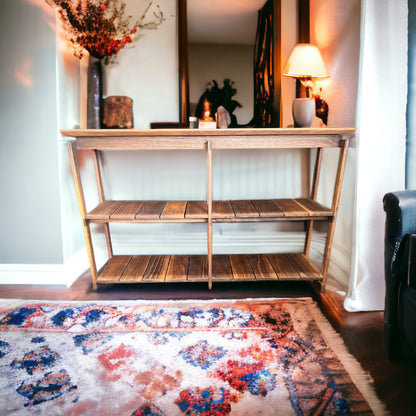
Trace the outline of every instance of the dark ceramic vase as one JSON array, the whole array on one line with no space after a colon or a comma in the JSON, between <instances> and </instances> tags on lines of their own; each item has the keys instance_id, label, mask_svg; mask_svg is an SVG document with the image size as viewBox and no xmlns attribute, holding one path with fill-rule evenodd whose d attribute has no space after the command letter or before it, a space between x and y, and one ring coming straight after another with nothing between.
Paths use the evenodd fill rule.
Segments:
<instances>
[{"instance_id":1,"label":"dark ceramic vase","mask_svg":"<svg viewBox=\"0 0 416 416\"><path fill-rule=\"evenodd\" d=\"M87 86L88 90L87 97L87 129L98 129L102 128L103 112L103 93L102 64L100 60L91 56L89 57L88 74L88 82Z\"/></svg>"},{"instance_id":2,"label":"dark ceramic vase","mask_svg":"<svg viewBox=\"0 0 416 416\"><path fill-rule=\"evenodd\" d=\"M329 108L327 102L323 100L321 96L317 95L316 97L315 95L316 111L316 117L320 118L326 126L328 123L328 116Z\"/></svg>"}]
</instances>

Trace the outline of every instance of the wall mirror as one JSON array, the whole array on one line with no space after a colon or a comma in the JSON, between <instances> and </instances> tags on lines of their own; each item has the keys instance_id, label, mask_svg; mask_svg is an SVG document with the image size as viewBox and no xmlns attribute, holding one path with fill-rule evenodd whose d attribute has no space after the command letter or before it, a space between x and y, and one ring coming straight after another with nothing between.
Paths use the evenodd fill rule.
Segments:
<instances>
[{"instance_id":1,"label":"wall mirror","mask_svg":"<svg viewBox=\"0 0 416 416\"><path fill-rule=\"evenodd\" d=\"M190 115L194 115L197 102L207 87L211 86L214 79L220 88L224 88L224 79L230 78L237 93L231 98L242 105L233 112L239 126L256 127L280 127L281 77L281 46L283 34L281 28L282 4L286 0L250 0L242 2L241 0L178 0L179 44L179 56L180 122L186 123ZM299 41L309 42L309 0L298 0Z\"/></svg>"}]
</instances>

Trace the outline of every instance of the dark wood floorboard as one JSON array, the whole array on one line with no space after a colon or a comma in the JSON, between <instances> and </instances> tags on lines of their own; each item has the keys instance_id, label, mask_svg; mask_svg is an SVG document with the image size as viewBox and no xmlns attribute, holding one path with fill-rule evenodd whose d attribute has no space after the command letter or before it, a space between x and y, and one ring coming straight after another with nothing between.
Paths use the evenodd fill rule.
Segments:
<instances>
[{"instance_id":1,"label":"dark wood floorboard","mask_svg":"<svg viewBox=\"0 0 416 416\"><path fill-rule=\"evenodd\" d=\"M290 297L315 296L313 289L307 282L262 282L214 283L213 289L209 290L206 283L188 283L99 285L98 291L92 291L90 273L83 274L70 288L58 286L20 285L0 285L0 298L12 298L42 300L113 300L146 299L153 300L162 299L197 299ZM364 369L371 374L378 396L386 405L392 416L416 416L416 369L404 363L393 363L387 359L384 343L383 326L383 312L347 313L342 306L342 298L334 293L328 293L327 300L321 303L322 310L335 328L341 335L350 352L358 359Z\"/></svg>"}]
</instances>

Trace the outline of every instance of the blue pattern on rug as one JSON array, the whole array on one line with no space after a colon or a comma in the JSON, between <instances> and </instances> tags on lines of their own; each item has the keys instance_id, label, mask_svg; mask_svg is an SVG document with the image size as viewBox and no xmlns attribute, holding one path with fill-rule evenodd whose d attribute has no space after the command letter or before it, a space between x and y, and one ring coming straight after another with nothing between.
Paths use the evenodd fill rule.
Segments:
<instances>
[{"instance_id":1,"label":"blue pattern on rug","mask_svg":"<svg viewBox=\"0 0 416 416\"><path fill-rule=\"evenodd\" d=\"M30 400L23 405L27 407L40 404L46 401L52 400L77 387L73 385L70 378L65 370L61 370L57 372L51 372L44 374L44 377L35 383L23 382L16 390L19 394L29 399Z\"/></svg>"},{"instance_id":2,"label":"blue pattern on rug","mask_svg":"<svg viewBox=\"0 0 416 416\"><path fill-rule=\"evenodd\" d=\"M10 344L4 341L0 340L0 359L4 357L9 353L11 349Z\"/></svg>"},{"instance_id":3,"label":"blue pattern on rug","mask_svg":"<svg viewBox=\"0 0 416 416\"><path fill-rule=\"evenodd\" d=\"M52 367L55 363L59 356L57 352L53 351L47 346L43 346L38 350L34 350L30 351L23 356L23 358L14 360L11 364L11 367L17 369L24 369L28 374L32 375L34 372L43 370L48 367Z\"/></svg>"},{"instance_id":4,"label":"blue pattern on rug","mask_svg":"<svg viewBox=\"0 0 416 416\"><path fill-rule=\"evenodd\" d=\"M64 323L67 318L73 318L74 316L74 310L72 309L65 309L59 312L51 318L53 324L59 327L62 327Z\"/></svg>"},{"instance_id":5,"label":"blue pattern on rug","mask_svg":"<svg viewBox=\"0 0 416 416\"><path fill-rule=\"evenodd\" d=\"M27 321L27 319L38 311L38 308L27 308L23 307L13 312L12 312L0 321L0 325L6 325L17 326L21 327L25 325Z\"/></svg>"}]
</instances>

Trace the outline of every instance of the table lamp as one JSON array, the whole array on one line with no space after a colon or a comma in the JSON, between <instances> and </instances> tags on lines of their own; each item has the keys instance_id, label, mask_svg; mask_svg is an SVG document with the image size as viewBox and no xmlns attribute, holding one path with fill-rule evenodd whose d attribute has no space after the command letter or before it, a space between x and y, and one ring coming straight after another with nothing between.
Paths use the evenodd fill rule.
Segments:
<instances>
[{"instance_id":1,"label":"table lamp","mask_svg":"<svg viewBox=\"0 0 416 416\"><path fill-rule=\"evenodd\" d=\"M282 75L298 79L306 88L307 94L307 98L295 98L292 105L292 111L295 127L310 127L316 111L314 98L311 95L311 88L313 84L312 78L327 78L328 76L323 59L319 50L315 45L302 43L296 45L291 53L284 69Z\"/></svg>"}]
</instances>

